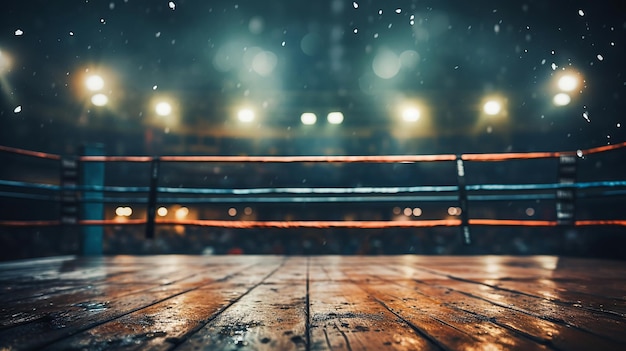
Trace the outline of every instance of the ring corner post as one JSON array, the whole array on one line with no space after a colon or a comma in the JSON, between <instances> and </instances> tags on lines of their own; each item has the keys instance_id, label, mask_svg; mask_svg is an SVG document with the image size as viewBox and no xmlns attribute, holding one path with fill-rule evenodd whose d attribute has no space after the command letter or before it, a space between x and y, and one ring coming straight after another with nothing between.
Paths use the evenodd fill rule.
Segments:
<instances>
[{"instance_id":1,"label":"ring corner post","mask_svg":"<svg viewBox=\"0 0 626 351\"><path fill-rule=\"evenodd\" d=\"M82 161L80 165L80 184L82 188L82 220L104 220L104 196L103 192L105 168L104 162L86 162ZM81 227L81 254L84 256L98 256L103 254L103 225L87 225ZM87 144L82 147L81 156L104 156L104 146L101 144Z\"/></svg>"},{"instance_id":2,"label":"ring corner post","mask_svg":"<svg viewBox=\"0 0 626 351\"><path fill-rule=\"evenodd\" d=\"M153 239L155 236L155 220L156 214L157 192L159 172L159 167L160 161L159 157L153 157L151 164L151 169L149 194L147 210L146 226L145 233L146 239Z\"/></svg>"},{"instance_id":3,"label":"ring corner post","mask_svg":"<svg viewBox=\"0 0 626 351\"><path fill-rule=\"evenodd\" d=\"M577 155L562 155L559 157L558 172L558 184L561 186L557 189L556 196L556 217L558 225L567 226L573 226L576 222L576 190L575 185L577 178Z\"/></svg>"},{"instance_id":4,"label":"ring corner post","mask_svg":"<svg viewBox=\"0 0 626 351\"><path fill-rule=\"evenodd\" d=\"M461 155L457 155L456 161L457 177L458 189L459 205L461 209L461 224L463 243L466 245L470 245L472 241L471 236L469 224L468 203L468 199L466 186L465 169L463 160Z\"/></svg>"}]
</instances>

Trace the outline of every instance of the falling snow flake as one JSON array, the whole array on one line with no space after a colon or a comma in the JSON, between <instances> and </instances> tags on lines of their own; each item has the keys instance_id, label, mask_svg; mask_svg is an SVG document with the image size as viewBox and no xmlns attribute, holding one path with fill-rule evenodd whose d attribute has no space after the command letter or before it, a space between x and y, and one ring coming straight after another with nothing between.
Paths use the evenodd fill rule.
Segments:
<instances>
[{"instance_id":1,"label":"falling snow flake","mask_svg":"<svg viewBox=\"0 0 626 351\"><path fill-rule=\"evenodd\" d=\"M16 114L21 112L22 110L22 106L20 105L16 107L15 108L13 112L16 113Z\"/></svg>"},{"instance_id":2,"label":"falling snow flake","mask_svg":"<svg viewBox=\"0 0 626 351\"><path fill-rule=\"evenodd\" d=\"M591 122L589 116L588 112L586 111L582 113L583 118L588 122Z\"/></svg>"},{"instance_id":3,"label":"falling snow flake","mask_svg":"<svg viewBox=\"0 0 626 351\"><path fill-rule=\"evenodd\" d=\"M356 10L359 6L358 3L355 1L353 1L353 6Z\"/></svg>"},{"instance_id":4,"label":"falling snow flake","mask_svg":"<svg viewBox=\"0 0 626 351\"><path fill-rule=\"evenodd\" d=\"M20 29L18 29L14 31L15 35L16 36L21 36L25 33Z\"/></svg>"},{"instance_id":5,"label":"falling snow flake","mask_svg":"<svg viewBox=\"0 0 626 351\"><path fill-rule=\"evenodd\" d=\"M172 1L171 0L168 4L169 8L173 10L175 10L176 6L176 4Z\"/></svg>"},{"instance_id":6,"label":"falling snow flake","mask_svg":"<svg viewBox=\"0 0 626 351\"><path fill-rule=\"evenodd\" d=\"M581 9L579 9L578 12L579 16L583 17L585 14L583 10Z\"/></svg>"},{"instance_id":7,"label":"falling snow flake","mask_svg":"<svg viewBox=\"0 0 626 351\"><path fill-rule=\"evenodd\" d=\"M599 54L596 56L599 61L603 61L604 59L604 57L600 54Z\"/></svg>"}]
</instances>

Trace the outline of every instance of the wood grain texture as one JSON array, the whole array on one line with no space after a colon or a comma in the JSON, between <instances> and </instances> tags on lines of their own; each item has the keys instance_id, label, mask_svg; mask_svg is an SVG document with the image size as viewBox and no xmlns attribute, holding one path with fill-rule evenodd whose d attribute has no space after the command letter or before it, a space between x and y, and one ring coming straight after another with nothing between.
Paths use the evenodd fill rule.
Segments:
<instances>
[{"instance_id":1,"label":"wood grain texture","mask_svg":"<svg viewBox=\"0 0 626 351\"><path fill-rule=\"evenodd\" d=\"M85 258L63 257L0 263L0 350L7 350L305 350L622 350L626 348L626 262L537 256L529 257L483 256L454 257L448 256L322 256L300 257L258 256L128 256Z\"/></svg>"}]
</instances>

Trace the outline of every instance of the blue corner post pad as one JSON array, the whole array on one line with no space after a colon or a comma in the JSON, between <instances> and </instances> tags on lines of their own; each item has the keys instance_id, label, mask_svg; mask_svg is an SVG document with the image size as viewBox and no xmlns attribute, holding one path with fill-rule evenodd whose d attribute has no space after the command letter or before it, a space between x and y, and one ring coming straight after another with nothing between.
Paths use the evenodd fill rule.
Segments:
<instances>
[{"instance_id":1,"label":"blue corner post pad","mask_svg":"<svg viewBox=\"0 0 626 351\"><path fill-rule=\"evenodd\" d=\"M80 173L80 185L84 189L82 195L81 218L87 220L102 220L104 217L104 205L103 201L104 197L102 190L95 190L94 186L100 189L104 184L104 179L105 169L104 162L82 162ZM81 227L82 243L82 254L85 256L91 256L102 255L103 251L103 225L88 225ZM104 146L101 144L88 144L83 146L82 151L82 156L104 156Z\"/></svg>"}]
</instances>

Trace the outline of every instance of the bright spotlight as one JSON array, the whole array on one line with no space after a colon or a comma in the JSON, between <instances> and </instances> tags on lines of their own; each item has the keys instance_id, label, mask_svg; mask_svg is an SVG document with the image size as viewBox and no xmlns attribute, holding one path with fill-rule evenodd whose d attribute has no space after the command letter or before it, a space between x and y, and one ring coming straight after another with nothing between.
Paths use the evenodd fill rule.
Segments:
<instances>
[{"instance_id":1,"label":"bright spotlight","mask_svg":"<svg viewBox=\"0 0 626 351\"><path fill-rule=\"evenodd\" d=\"M496 115L500 113L502 109L502 107L501 103L495 100L488 100L483 106L483 111L488 115L492 116Z\"/></svg>"},{"instance_id":2,"label":"bright spotlight","mask_svg":"<svg viewBox=\"0 0 626 351\"><path fill-rule=\"evenodd\" d=\"M421 114L420 110L414 107L407 107L409 108L405 108L402 112L402 117L404 121L409 122L414 122L418 121L421 115Z\"/></svg>"},{"instance_id":3,"label":"bright spotlight","mask_svg":"<svg viewBox=\"0 0 626 351\"><path fill-rule=\"evenodd\" d=\"M108 98L105 94L99 93L94 95L93 95L91 99L92 104L96 106L104 106L108 103L109 99Z\"/></svg>"},{"instance_id":4,"label":"bright spotlight","mask_svg":"<svg viewBox=\"0 0 626 351\"><path fill-rule=\"evenodd\" d=\"M310 113L306 112L301 114L301 120L302 124L307 125L312 125L316 123L317 119L315 113Z\"/></svg>"},{"instance_id":5,"label":"bright spotlight","mask_svg":"<svg viewBox=\"0 0 626 351\"><path fill-rule=\"evenodd\" d=\"M85 82L87 89L91 91L97 91L101 90L104 86L104 81L102 77L98 75L92 75L88 77L87 78Z\"/></svg>"},{"instance_id":6,"label":"bright spotlight","mask_svg":"<svg viewBox=\"0 0 626 351\"><path fill-rule=\"evenodd\" d=\"M187 207L182 207L178 209L177 209L175 213L175 215L176 219L181 220L186 218L189 213L189 211Z\"/></svg>"},{"instance_id":7,"label":"bright spotlight","mask_svg":"<svg viewBox=\"0 0 626 351\"><path fill-rule=\"evenodd\" d=\"M161 217L163 217L167 216L168 212L167 208L165 207L161 207L157 209L157 215Z\"/></svg>"},{"instance_id":8,"label":"bright spotlight","mask_svg":"<svg viewBox=\"0 0 626 351\"><path fill-rule=\"evenodd\" d=\"M241 122L248 123L252 122L254 120L255 116L254 111L250 109L246 108L245 109L241 109L238 113L238 118Z\"/></svg>"},{"instance_id":9,"label":"bright spotlight","mask_svg":"<svg viewBox=\"0 0 626 351\"><path fill-rule=\"evenodd\" d=\"M568 105L571 101L571 97L568 94L564 93L559 93L555 95L553 99L553 103L557 106L564 106Z\"/></svg>"},{"instance_id":10,"label":"bright spotlight","mask_svg":"<svg viewBox=\"0 0 626 351\"><path fill-rule=\"evenodd\" d=\"M160 116L168 116L170 115L172 111L172 107L170 103L166 102L160 102L156 104L155 109L156 113Z\"/></svg>"},{"instance_id":11,"label":"bright spotlight","mask_svg":"<svg viewBox=\"0 0 626 351\"><path fill-rule=\"evenodd\" d=\"M568 92L576 89L578 85L578 78L573 75L569 74L563 76L559 79L557 84L560 90Z\"/></svg>"},{"instance_id":12,"label":"bright spotlight","mask_svg":"<svg viewBox=\"0 0 626 351\"><path fill-rule=\"evenodd\" d=\"M327 119L330 124L340 124L343 122L344 118L343 114L340 112L331 112L327 115Z\"/></svg>"}]
</instances>

